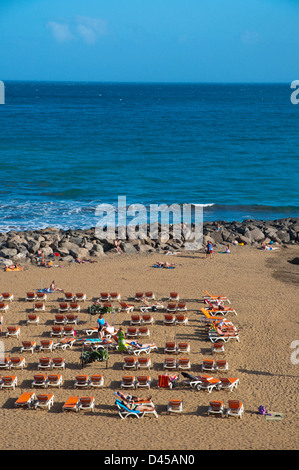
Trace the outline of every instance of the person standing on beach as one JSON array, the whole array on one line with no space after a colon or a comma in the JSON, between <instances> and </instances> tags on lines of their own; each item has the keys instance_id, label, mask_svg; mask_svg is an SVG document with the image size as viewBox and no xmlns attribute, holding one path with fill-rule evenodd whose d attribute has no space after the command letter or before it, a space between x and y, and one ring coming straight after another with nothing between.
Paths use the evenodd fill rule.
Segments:
<instances>
[{"instance_id":1,"label":"person standing on beach","mask_svg":"<svg viewBox=\"0 0 299 470\"><path fill-rule=\"evenodd\" d=\"M213 246L211 242L210 241L207 243L206 252L206 258L212 258L213 254Z\"/></svg>"},{"instance_id":2,"label":"person standing on beach","mask_svg":"<svg viewBox=\"0 0 299 470\"><path fill-rule=\"evenodd\" d=\"M118 339L118 350L122 352L123 351L126 349L125 342L125 336L123 331L123 327L121 325L117 333Z\"/></svg>"},{"instance_id":3,"label":"person standing on beach","mask_svg":"<svg viewBox=\"0 0 299 470\"><path fill-rule=\"evenodd\" d=\"M100 337L104 336L103 335L102 330L104 326L105 322L103 315L104 314L100 314L100 315L97 321L98 329L99 338Z\"/></svg>"}]
</instances>

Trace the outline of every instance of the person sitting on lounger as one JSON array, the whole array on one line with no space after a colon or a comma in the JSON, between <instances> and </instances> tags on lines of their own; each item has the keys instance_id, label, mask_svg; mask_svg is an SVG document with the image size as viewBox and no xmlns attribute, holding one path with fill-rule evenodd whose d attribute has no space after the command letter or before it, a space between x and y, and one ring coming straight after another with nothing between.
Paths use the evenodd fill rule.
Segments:
<instances>
[{"instance_id":1,"label":"person sitting on lounger","mask_svg":"<svg viewBox=\"0 0 299 470\"><path fill-rule=\"evenodd\" d=\"M219 296L215 301L214 304L216 309L217 307L220 311L221 310L224 308L224 303Z\"/></svg>"}]
</instances>

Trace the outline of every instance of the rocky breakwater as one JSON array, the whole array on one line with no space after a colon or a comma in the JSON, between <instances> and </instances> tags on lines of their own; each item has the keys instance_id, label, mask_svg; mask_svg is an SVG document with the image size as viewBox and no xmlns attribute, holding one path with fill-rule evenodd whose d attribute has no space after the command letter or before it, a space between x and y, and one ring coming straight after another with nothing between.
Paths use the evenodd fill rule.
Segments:
<instances>
[{"instance_id":1,"label":"rocky breakwater","mask_svg":"<svg viewBox=\"0 0 299 470\"><path fill-rule=\"evenodd\" d=\"M62 262L68 262L85 259L98 259L109 254L119 254L113 239L103 238L99 239L94 228L88 229L75 229L63 230L49 227L45 229L24 232L12 231L5 233L0 233L0 266L4 267L16 263L23 265L29 263L38 264L38 251L42 250L46 261L51 261L55 264ZM216 246L230 244L241 244L258 246L262 243L299 244L299 218L290 218L271 221L247 220L240 222L203 222L203 247L209 240ZM193 236L192 230L183 230L180 237L174 237L172 226L168 227L166 233L159 224L157 237L149 236L141 239L137 238L133 240L128 235L126 240L119 241L123 253L149 253L153 252L162 253L169 250L176 251L183 251ZM149 227L145 226L147 232L149 235ZM194 232L194 225L191 226Z\"/></svg>"}]
</instances>

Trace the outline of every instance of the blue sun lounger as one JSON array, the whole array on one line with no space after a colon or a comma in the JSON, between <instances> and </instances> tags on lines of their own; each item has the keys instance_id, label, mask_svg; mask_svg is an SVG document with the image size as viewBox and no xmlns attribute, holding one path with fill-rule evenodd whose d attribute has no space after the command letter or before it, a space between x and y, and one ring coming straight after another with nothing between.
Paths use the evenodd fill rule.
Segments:
<instances>
[{"instance_id":1,"label":"blue sun lounger","mask_svg":"<svg viewBox=\"0 0 299 470\"><path fill-rule=\"evenodd\" d=\"M120 401L116 399L115 403L118 409L118 413L121 418L124 419L128 417L129 416L135 416L138 418L142 417L144 414L145 413L138 410L130 409Z\"/></svg>"}]
</instances>

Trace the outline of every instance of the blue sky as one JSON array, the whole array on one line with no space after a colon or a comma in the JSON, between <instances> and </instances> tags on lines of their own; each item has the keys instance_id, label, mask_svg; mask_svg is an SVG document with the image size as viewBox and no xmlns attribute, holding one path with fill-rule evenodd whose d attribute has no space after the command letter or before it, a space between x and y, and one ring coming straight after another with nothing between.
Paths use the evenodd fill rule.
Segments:
<instances>
[{"instance_id":1,"label":"blue sky","mask_svg":"<svg viewBox=\"0 0 299 470\"><path fill-rule=\"evenodd\" d=\"M289 82L299 78L298 67L299 35L299 0L8 0L0 0L0 80L48 80L142 82Z\"/></svg>"}]
</instances>

